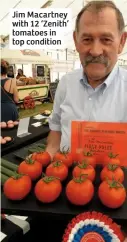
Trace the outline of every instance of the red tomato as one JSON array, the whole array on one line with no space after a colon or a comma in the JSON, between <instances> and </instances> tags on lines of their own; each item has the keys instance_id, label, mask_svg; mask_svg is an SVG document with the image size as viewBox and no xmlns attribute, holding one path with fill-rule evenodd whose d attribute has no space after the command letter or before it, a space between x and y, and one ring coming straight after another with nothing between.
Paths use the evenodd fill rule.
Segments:
<instances>
[{"instance_id":1,"label":"red tomato","mask_svg":"<svg viewBox=\"0 0 127 242\"><path fill-rule=\"evenodd\" d=\"M52 176L57 177L62 181L66 179L68 175L68 169L66 165L62 162L61 161L57 161L52 163L46 168L46 175L48 176Z\"/></svg>"},{"instance_id":2,"label":"red tomato","mask_svg":"<svg viewBox=\"0 0 127 242\"><path fill-rule=\"evenodd\" d=\"M96 167L96 159L93 155L93 153L89 151L87 152L83 152L85 151L78 153L77 156L78 162L82 163L84 161L88 163L90 165L94 167Z\"/></svg>"},{"instance_id":3,"label":"red tomato","mask_svg":"<svg viewBox=\"0 0 127 242\"><path fill-rule=\"evenodd\" d=\"M37 161L30 159L32 158L27 158L25 161L21 162L18 168L18 171L19 173L29 175L29 177L33 180L35 180L41 176L42 172L42 165Z\"/></svg>"},{"instance_id":4,"label":"red tomato","mask_svg":"<svg viewBox=\"0 0 127 242\"><path fill-rule=\"evenodd\" d=\"M35 188L35 195L38 200L44 203L50 203L54 201L59 197L62 190L62 186L60 180L54 177L50 177L46 176L42 179L41 179L36 183Z\"/></svg>"},{"instance_id":5,"label":"red tomato","mask_svg":"<svg viewBox=\"0 0 127 242\"><path fill-rule=\"evenodd\" d=\"M118 181L122 183L124 180L124 173L123 171L119 166L111 164L109 164L103 168L100 175L102 181L107 179L108 178L109 180L113 180L111 179L113 178Z\"/></svg>"},{"instance_id":6,"label":"red tomato","mask_svg":"<svg viewBox=\"0 0 127 242\"><path fill-rule=\"evenodd\" d=\"M45 167L46 166L50 163L51 159L50 154L48 152L44 151L45 152L39 152L33 153L31 157L33 157L31 158L41 163L43 167L44 166Z\"/></svg>"},{"instance_id":7,"label":"red tomato","mask_svg":"<svg viewBox=\"0 0 127 242\"><path fill-rule=\"evenodd\" d=\"M113 154L112 152L108 154L109 155L105 157L104 160L104 166L108 164L111 164L120 165L120 161L118 157L117 159L118 154Z\"/></svg>"},{"instance_id":8,"label":"red tomato","mask_svg":"<svg viewBox=\"0 0 127 242\"><path fill-rule=\"evenodd\" d=\"M93 197L94 193L94 187L91 181L92 180L87 179L86 176L83 180L83 173L80 177L76 178L74 178L67 184L66 189L66 194L67 198L72 204L77 205L85 205L90 202Z\"/></svg>"},{"instance_id":9,"label":"red tomato","mask_svg":"<svg viewBox=\"0 0 127 242\"><path fill-rule=\"evenodd\" d=\"M12 177L8 178L8 180L4 183L3 190L6 197L11 200L21 200L26 197L29 193L31 189L32 183L30 177L26 175L17 174L17 175L14 176L16 177Z\"/></svg>"},{"instance_id":10,"label":"red tomato","mask_svg":"<svg viewBox=\"0 0 127 242\"><path fill-rule=\"evenodd\" d=\"M82 162L82 164L80 164L74 168L72 173L74 177L78 177L82 174L87 174L87 178L91 180L92 181L96 180L95 179L95 168L94 170L93 166L89 165L86 163Z\"/></svg>"},{"instance_id":11,"label":"red tomato","mask_svg":"<svg viewBox=\"0 0 127 242\"><path fill-rule=\"evenodd\" d=\"M73 162L72 154L67 150L68 151L64 151L64 149L60 152L58 152L54 155L53 160L54 161L61 161L68 167L72 166Z\"/></svg>"},{"instance_id":12,"label":"red tomato","mask_svg":"<svg viewBox=\"0 0 127 242\"><path fill-rule=\"evenodd\" d=\"M126 191L123 185L119 182L113 179L111 180L104 180L100 185L98 191L98 195L101 201L106 207L114 209L117 208L121 207L124 203L126 199Z\"/></svg>"}]
</instances>

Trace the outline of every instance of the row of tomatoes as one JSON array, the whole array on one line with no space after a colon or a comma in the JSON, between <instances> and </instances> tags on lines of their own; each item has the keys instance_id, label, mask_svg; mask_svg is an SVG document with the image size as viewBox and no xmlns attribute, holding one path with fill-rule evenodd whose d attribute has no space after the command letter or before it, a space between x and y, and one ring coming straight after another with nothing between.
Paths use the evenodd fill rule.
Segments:
<instances>
[{"instance_id":1,"label":"row of tomatoes","mask_svg":"<svg viewBox=\"0 0 127 242\"><path fill-rule=\"evenodd\" d=\"M46 152L41 153L35 153L28 158L24 161L20 163L16 177L8 179L4 185L4 192L6 196L10 199L15 200L21 200L30 192L32 184L31 180L36 180L41 176L44 166L46 166L45 176L36 183L34 191L36 198L40 201L44 203L49 203L55 201L59 197L62 190L62 181L66 179L68 175L68 170L72 163L72 159L69 160L67 154L64 154L64 159L63 160L59 153L54 157L54 162L50 163L50 155ZM90 202L94 195L94 187L93 182L95 179L96 172L95 169L95 164L89 165L88 159L74 167L72 172L73 178L66 186L66 196L69 201L73 204L78 205L84 205ZM102 168L101 174L100 174L102 182L99 187L98 191L98 195L103 204L108 207L112 208L116 208L121 206L125 201L126 197L126 193L125 189L122 184L124 178L124 174L122 169L117 165L111 165L111 164ZM20 175L24 173L26 175ZM107 197L109 198L107 201Z\"/></svg>"},{"instance_id":2,"label":"row of tomatoes","mask_svg":"<svg viewBox=\"0 0 127 242\"><path fill-rule=\"evenodd\" d=\"M22 174L26 174L29 175L32 180L37 180L41 175L44 167L43 167L42 163L37 160L30 157L28 157L25 161L21 162L18 168L18 172ZM69 168L67 165L65 165L63 161L59 161L57 160L52 162L46 166L45 174L48 176L52 176L57 177L59 178L61 182L65 180L68 176ZM111 180L113 177L116 181L117 180L122 183L123 183L124 179L124 173L120 166L113 164L109 164L105 166L104 166L100 174L100 177L102 181L106 179L107 178ZM83 174L87 174L87 178L94 182L96 175L96 171L95 167L94 167L85 161L83 161L81 162L75 166L72 172L73 177L78 177Z\"/></svg>"},{"instance_id":3,"label":"row of tomatoes","mask_svg":"<svg viewBox=\"0 0 127 242\"><path fill-rule=\"evenodd\" d=\"M36 152L32 154L28 157L24 161L20 163L18 170L18 172L23 174L27 174L32 178L30 179L35 180L39 178L41 174L44 167L47 167L46 172L47 176L53 175L60 178L62 182L64 180L65 180L68 175L68 170L74 163L71 153L66 151L56 153L52 161L57 163L51 163L51 158L48 152L45 151L41 152ZM75 168L73 172L73 176L77 176L81 174L79 173L84 173L88 174L88 179L89 177L91 181L94 181L95 177L95 172L94 168L96 167L96 161L94 156L89 152L87 152L83 157L81 153L81 157L79 156L78 162L80 165ZM109 163L113 164L113 158L112 160L111 158ZM112 175L110 171L110 179ZM116 172L119 174L120 172L121 171ZM122 181L121 179L120 177L120 181ZM61 161L62 163L58 162ZM81 162L84 161L83 163Z\"/></svg>"},{"instance_id":4,"label":"row of tomatoes","mask_svg":"<svg viewBox=\"0 0 127 242\"><path fill-rule=\"evenodd\" d=\"M57 161L59 160L63 162L67 167L71 167L73 165L74 161L81 162L84 160L85 160L91 165L94 167L96 167L96 158L92 152L90 151L85 151L85 150L74 155L73 156L69 150L64 150L64 149L61 151L56 153L53 158L53 161ZM48 152L44 151L45 152L39 152L33 153L31 157L34 159L35 159L42 163L43 166L47 166L51 160L50 155L49 156ZM103 167L104 166L109 163L111 164L120 165L120 161L118 157L118 154L110 153L108 155L104 157L103 163Z\"/></svg>"}]
</instances>

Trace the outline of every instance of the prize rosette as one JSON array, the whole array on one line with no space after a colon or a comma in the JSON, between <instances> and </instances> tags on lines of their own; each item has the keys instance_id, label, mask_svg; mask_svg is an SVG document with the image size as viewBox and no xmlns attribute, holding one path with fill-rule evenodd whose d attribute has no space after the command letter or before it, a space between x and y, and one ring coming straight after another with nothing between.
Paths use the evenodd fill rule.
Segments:
<instances>
[{"instance_id":1,"label":"prize rosette","mask_svg":"<svg viewBox=\"0 0 127 242\"><path fill-rule=\"evenodd\" d=\"M101 213L93 212L87 212L79 215L72 219L72 220L68 225L63 236L62 242L123 242L124 240L124 236L120 228L112 219L105 215Z\"/></svg>"}]
</instances>

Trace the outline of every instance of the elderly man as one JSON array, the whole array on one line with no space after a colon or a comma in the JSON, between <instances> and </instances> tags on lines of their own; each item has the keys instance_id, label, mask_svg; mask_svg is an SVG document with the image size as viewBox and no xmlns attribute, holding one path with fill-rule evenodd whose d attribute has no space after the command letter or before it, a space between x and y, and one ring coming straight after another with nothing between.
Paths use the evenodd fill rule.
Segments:
<instances>
[{"instance_id":1,"label":"elderly man","mask_svg":"<svg viewBox=\"0 0 127 242\"><path fill-rule=\"evenodd\" d=\"M123 51L127 36L125 32L125 26L122 14L112 1L91 1L81 10L77 17L76 22L75 30L73 34L75 45L79 55L82 66L81 70L76 70L64 76L59 83L58 86L55 97L53 111L49 121L50 133L47 140L47 150L50 154L52 158L56 152L66 146L70 147L71 139L71 120L78 120L104 122L127 122L127 71L119 67L117 63L118 55Z\"/></svg>"},{"instance_id":2,"label":"elderly man","mask_svg":"<svg viewBox=\"0 0 127 242\"><path fill-rule=\"evenodd\" d=\"M125 26L122 14L112 1L91 1L81 10L77 17L76 22L75 30L73 34L75 45L79 55L82 66L82 69L73 71L64 76L59 83L58 86L55 97L53 111L49 121L50 130L51 130L47 140L47 150L52 156L60 149L65 146L70 146L71 130L71 120L77 120L111 122L127 122L127 71L117 65L117 60L118 56L122 51L125 44L127 35L124 29Z\"/></svg>"}]
</instances>

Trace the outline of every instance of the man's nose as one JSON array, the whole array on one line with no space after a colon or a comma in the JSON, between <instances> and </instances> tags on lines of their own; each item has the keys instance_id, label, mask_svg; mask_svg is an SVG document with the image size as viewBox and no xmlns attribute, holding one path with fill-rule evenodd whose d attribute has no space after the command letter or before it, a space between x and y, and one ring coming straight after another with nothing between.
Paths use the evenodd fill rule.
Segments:
<instances>
[{"instance_id":1,"label":"man's nose","mask_svg":"<svg viewBox=\"0 0 127 242\"><path fill-rule=\"evenodd\" d=\"M98 40L94 41L93 42L91 45L89 52L92 56L96 56L95 57L103 54L103 50L102 45Z\"/></svg>"}]
</instances>

